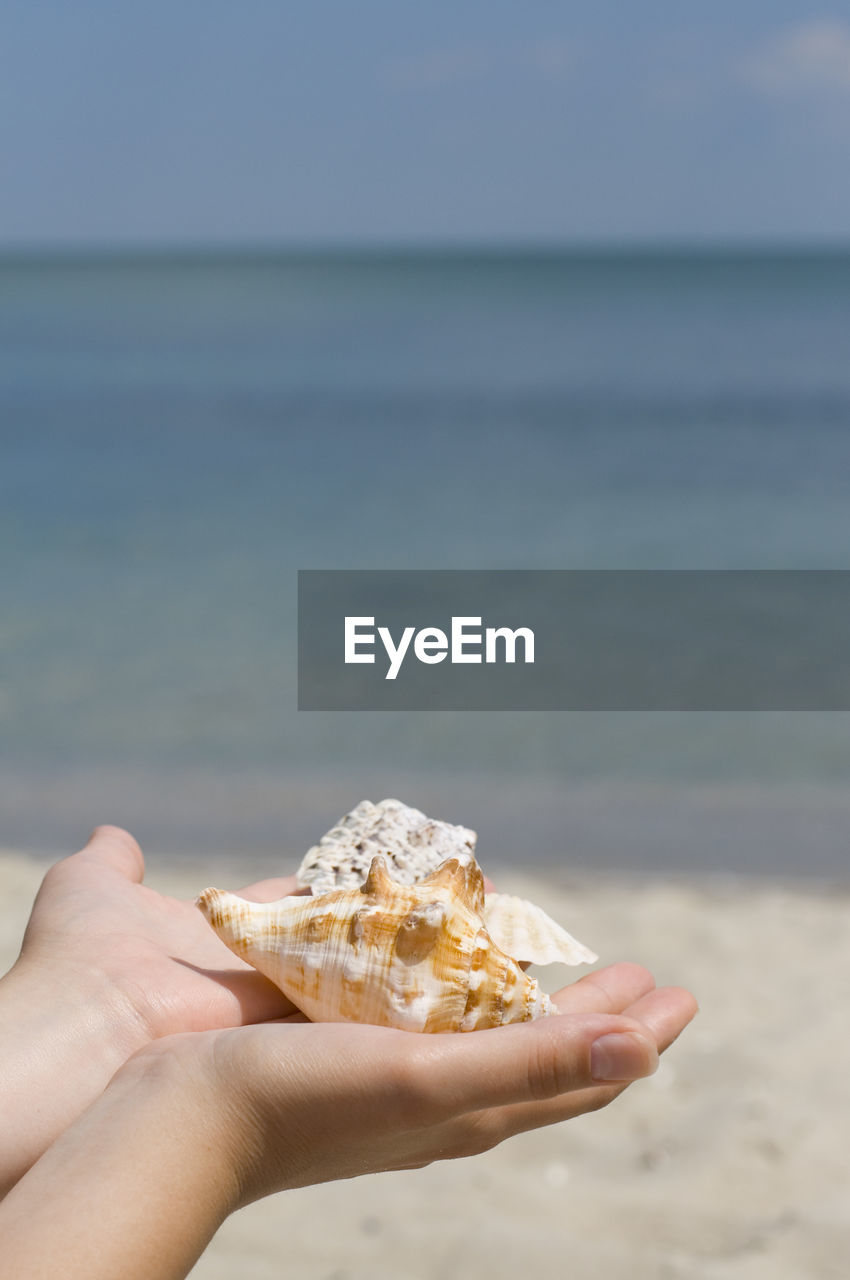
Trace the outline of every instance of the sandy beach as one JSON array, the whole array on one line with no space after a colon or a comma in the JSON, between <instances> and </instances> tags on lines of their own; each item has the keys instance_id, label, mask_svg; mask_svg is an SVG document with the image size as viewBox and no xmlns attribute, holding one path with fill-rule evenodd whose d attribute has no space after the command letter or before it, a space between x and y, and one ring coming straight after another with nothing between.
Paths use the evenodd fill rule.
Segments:
<instances>
[{"instance_id":1,"label":"sandy beach","mask_svg":"<svg viewBox=\"0 0 850 1280\"><path fill-rule=\"evenodd\" d=\"M602 962L633 958L651 967L659 983L685 984L700 999L701 1015L665 1057L658 1075L633 1087L606 1111L517 1138L482 1156L410 1173L372 1176L278 1195L240 1212L226 1223L192 1273L196 1280L227 1280L235 1274L257 1280L293 1274L305 1280L426 1280L441 1274L475 1280L514 1276L519 1265L540 1280L568 1275L578 1280L843 1280L850 1254L850 1122L848 1118L846 976L850 968L849 894L739 881L628 883L624 880L579 878L567 885L517 875L499 887L534 898L599 953ZM0 855L0 957L4 970L12 962L45 862L9 850ZM147 881L163 891L190 896L207 880L208 865L161 863L150 866ZM244 883L246 868L216 864L214 874L226 884ZM549 990L570 979L570 970L552 969L538 973Z\"/></svg>"}]
</instances>

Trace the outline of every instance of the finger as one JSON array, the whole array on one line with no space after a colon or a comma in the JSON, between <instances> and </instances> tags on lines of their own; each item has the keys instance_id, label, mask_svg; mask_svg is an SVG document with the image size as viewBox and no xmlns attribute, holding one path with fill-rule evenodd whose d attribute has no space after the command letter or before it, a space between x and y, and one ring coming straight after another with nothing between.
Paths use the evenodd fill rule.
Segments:
<instances>
[{"instance_id":1,"label":"finger","mask_svg":"<svg viewBox=\"0 0 850 1280\"><path fill-rule=\"evenodd\" d=\"M487 1150L516 1135L566 1121L604 1108L629 1088L631 1083L620 1083L615 1085L597 1085L578 1090L546 1102L523 1102L495 1108L487 1108L456 1117L443 1127L456 1149L456 1154L471 1154Z\"/></svg>"},{"instance_id":2,"label":"finger","mask_svg":"<svg viewBox=\"0 0 850 1280\"><path fill-rule=\"evenodd\" d=\"M641 965L621 961L588 974L574 983L558 991L553 997L561 1012L570 1014L586 1012L622 1013L634 1002L655 988L653 975Z\"/></svg>"},{"instance_id":3,"label":"finger","mask_svg":"<svg viewBox=\"0 0 850 1280\"><path fill-rule=\"evenodd\" d=\"M394 1077L396 1095L402 1102L420 1110L427 1123L461 1113L525 1102L544 1102L600 1082L625 1082L651 1074L657 1067L658 1057L655 1042L649 1030L638 1020L620 1015L582 1014L544 1018L533 1022L462 1034L434 1035L429 1044L408 1046L388 1068Z\"/></svg>"},{"instance_id":4,"label":"finger","mask_svg":"<svg viewBox=\"0 0 850 1280\"><path fill-rule=\"evenodd\" d=\"M132 882L142 883L145 867L143 853L138 843L130 833L119 827L107 824L96 827L91 834L87 843L81 851L75 856L86 862L97 862L100 866L112 868Z\"/></svg>"},{"instance_id":5,"label":"finger","mask_svg":"<svg viewBox=\"0 0 850 1280\"><path fill-rule=\"evenodd\" d=\"M247 1025L288 1017L299 1013L294 1003L273 983L255 970L228 970L215 973L219 986L230 992L235 1001L233 1015L238 1024Z\"/></svg>"},{"instance_id":6,"label":"finger","mask_svg":"<svg viewBox=\"0 0 850 1280\"><path fill-rule=\"evenodd\" d=\"M303 889L299 886L295 876L286 876L260 881L244 887L236 891L239 896L250 901L263 903L275 901L285 896L308 893L310 889Z\"/></svg>"},{"instance_id":7,"label":"finger","mask_svg":"<svg viewBox=\"0 0 850 1280\"><path fill-rule=\"evenodd\" d=\"M653 1035L660 1053L666 1050L677 1038L698 1012L698 1003L690 991L676 987L665 987L657 990L635 1001L626 1011L628 1016L636 1018L648 1028Z\"/></svg>"},{"instance_id":8,"label":"finger","mask_svg":"<svg viewBox=\"0 0 850 1280\"><path fill-rule=\"evenodd\" d=\"M518 1133L564 1121L602 1108L608 1105L628 1088L627 1082L579 1089L546 1102L524 1102L505 1107L485 1109L458 1120L457 1141L478 1144L482 1150ZM690 992L677 988L663 988L640 999L626 1012L640 1020L655 1037L659 1052L663 1052L681 1033L697 1011L696 1002Z\"/></svg>"},{"instance_id":9,"label":"finger","mask_svg":"<svg viewBox=\"0 0 850 1280\"><path fill-rule=\"evenodd\" d=\"M454 1117L429 1131L436 1149L434 1158L457 1158L482 1153L519 1134L566 1121L603 1108L629 1088L629 1084L594 1086L572 1092L550 1102L525 1102L468 1112Z\"/></svg>"}]
</instances>

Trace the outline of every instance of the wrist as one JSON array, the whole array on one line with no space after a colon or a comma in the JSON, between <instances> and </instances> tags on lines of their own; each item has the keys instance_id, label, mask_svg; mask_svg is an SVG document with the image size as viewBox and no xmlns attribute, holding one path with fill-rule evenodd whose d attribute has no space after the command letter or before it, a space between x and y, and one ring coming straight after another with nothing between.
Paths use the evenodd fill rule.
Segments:
<instances>
[{"instance_id":1,"label":"wrist","mask_svg":"<svg viewBox=\"0 0 850 1280\"><path fill-rule=\"evenodd\" d=\"M64 966L61 975L51 973L46 967L23 956L0 981L0 1110L4 1139L0 1162L0 1197L20 1177L67 1126L102 1092L114 1074L146 1041L146 1029L138 1019L127 1017L121 996L109 990L97 974ZM33 1097L38 1097L38 1107L32 1107Z\"/></svg>"},{"instance_id":2,"label":"wrist","mask_svg":"<svg viewBox=\"0 0 850 1280\"><path fill-rule=\"evenodd\" d=\"M8 1025L27 1029L29 1036L43 1035L59 1045L73 1045L81 1052L85 1046L87 1062L94 1062L106 1073L104 1084L119 1067L154 1037L143 1018L135 1010L131 1001L109 979L91 966L75 963L64 956L54 968L24 952L0 982L0 1017Z\"/></svg>"},{"instance_id":3,"label":"wrist","mask_svg":"<svg viewBox=\"0 0 850 1280\"><path fill-rule=\"evenodd\" d=\"M268 1027L248 1027L168 1036L151 1044L126 1065L125 1073L157 1067L170 1076L174 1087L186 1098L186 1106L198 1110L197 1125L205 1127L208 1141L215 1145L217 1165L230 1183L232 1194L229 1212L292 1185L287 1177L292 1135L286 1124L285 1092L281 1090L278 1055L269 1051ZM289 1078L290 1089L297 1088L295 1081Z\"/></svg>"},{"instance_id":4,"label":"wrist","mask_svg":"<svg viewBox=\"0 0 850 1280\"><path fill-rule=\"evenodd\" d=\"M0 1231L4 1239L4 1263L12 1264L9 1274L61 1274L75 1280L107 1280L119 1273L127 1280L147 1280L151 1276L184 1277L224 1219L240 1202L240 1187L230 1152L229 1129L223 1122L205 1065L207 1032L176 1036L141 1051L124 1064L95 1103L52 1145L9 1195L0 1211Z\"/></svg>"},{"instance_id":5,"label":"wrist","mask_svg":"<svg viewBox=\"0 0 850 1280\"><path fill-rule=\"evenodd\" d=\"M172 1141L178 1131L177 1146L181 1152L192 1151L191 1169L194 1179L208 1184L207 1199L219 1221L254 1198L251 1181L252 1153L255 1146L253 1121L247 1116L241 1089L228 1070L220 1070L220 1039L228 1032L210 1031L179 1033L153 1041L130 1058L117 1073L107 1089L107 1097L126 1098L137 1115L140 1107L149 1108L152 1114L171 1116Z\"/></svg>"}]
</instances>

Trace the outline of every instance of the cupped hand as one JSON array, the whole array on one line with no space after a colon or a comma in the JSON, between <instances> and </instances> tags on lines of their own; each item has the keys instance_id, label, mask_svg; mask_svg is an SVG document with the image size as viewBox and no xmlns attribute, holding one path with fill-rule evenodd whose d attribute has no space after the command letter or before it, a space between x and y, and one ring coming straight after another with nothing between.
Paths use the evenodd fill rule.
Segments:
<instances>
[{"instance_id":1,"label":"cupped hand","mask_svg":"<svg viewBox=\"0 0 850 1280\"><path fill-rule=\"evenodd\" d=\"M435 1160L472 1155L521 1130L566 1119L607 1104L631 1079L653 1071L658 1055L690 1019L696 1006L686 991L654 991L650 976L635 966L613 966L558 994L563 1015L471 1033L428 1035L363 1025L306 1023L294 1015L282 1022L164 1037L137 1054L119 1071L101 1097L55 1142L0 1207L5 1275L64 1275L70 1280L149 1280L184 1277L224 1218L241 1204L285 1188L383 1170L421 1167Z\"/></svg>"},{"instance_id":2,"label":"cupped hand","mask_svg":"<svg viewBox=\"0 0 850 1280\"><path fill-rule=\"evenodd\" d=\"M143 884L144 862L136 841L118 827L97 827L85 849L50 868L37 896L18 961L5 981L0 1008L4 1050L0 1068L4 1090L0 1112L7 1139L0 1167L0 1195L101 1092L118 1069L137 1052L175 1054L216 1090L235 1133L233 1150L246 1200L274 1189L380 1169L408 1167L485 1148L516 1132L607 1105L628 1081L653 1071L658 1055L694 1015L694 998L678 989L655 991L652 976L636 965L618 965L590 974L554 997L565 1016L481 1032L431 1036L364 1026L308 1023L270 982L236 958L216 937L194 905L156 892ZM293 877L247 885L239 895L258 901L273 900L297 889ZM43 1099L36 1114L25 1103L34 1091ZM244 1166L244 1150L257 1154Z\"/></svg>"},{"instance_id":3,"label":"cupped hand","mask_svg":"<svg viewBox=\"0 0 850 1280\"><path fill-rule=\"evenodd\" d=\"M663 1052L694 1016L697 1004L689 992L676 988L656 989L651 975L638 965L617 964L587 976L554 996L562 1015L483 1031L430 1035L352 1024L310 1024L297 1013L280 1022L165 1042L161 1047L185 1059L202 1076L198 1096L220 1098L222 1123L245 1203L279 1189L384 1170L420 1167L433 1161L478 1153L519 1132L567 1119L606 1106L633 1080L653 1073Z\"/></svg>"},{"instance_id":4,"label":"cupped hand","mask_svg":"<svg viewBox=\"0 0 850 1280\"><path fill-rule=\"evenodd\" d=\"M5 1133L0 1159L0 1198L59 1135L93 1102L130 1057L160 1038L187 1031L209 1031L288 1015L294 1007L275 986L237 958L220 942L193 904L158 893L143 884L144 862L137 841L118 827L98 826L84 849L50 868L36 897L18 961L0 983L0 1128ZM293 877L244 887L241 895L259 901L277 898L296 889Z\"/></svg>"},{"instance_id":5,"label":"cupped hand","mask_svg":"<svg viewBox=\"0 0 850 1280\"><path fill-rule=\"evenodd\" d=\"M237 958L220 942L191 901L180 901L143 885L144 861L140 846L129 833L115 826L99 826L81 851L57 863L47 872L34 904L17 967L47 977L55 974L66 990L77 982L77 990L94 997L111 1010L116 1033L135 1049L149 1040L179 1032L220 1028L284 1016L295 1008L275 986ZM294 876L242 887L239 895L257 901L272 900L297 890Z\"/></svg>"}]
</instances>

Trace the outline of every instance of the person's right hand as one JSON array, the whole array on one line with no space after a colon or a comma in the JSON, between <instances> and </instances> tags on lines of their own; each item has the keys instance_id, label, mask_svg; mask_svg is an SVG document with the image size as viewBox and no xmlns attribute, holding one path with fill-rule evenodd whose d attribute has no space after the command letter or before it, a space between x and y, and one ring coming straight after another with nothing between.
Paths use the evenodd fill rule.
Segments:
<instances>
[{"instance_id":1,"label":"person's right hand","mask_svg":"<svg viewBox=\"0 0 850 1280\"><path fill-rule=\"evenodd\" d=\"M161 1048L200 1071L198 1089L221 1099L245 1202L281 1189L382 1170L410 1168L486 1150L513 1134L596 1110L610 1103L631 1081L653 1073L663 1052L694 1016L697 1004L689 992L676 988L656 990L650 973L636 964L619 964L594 972L555 995L562 1015L476 1032L430 1035L342 1023L311 1024L296 1014L279 1022L165 1041Z\"/></svg>"},{"instance_id":2,"label":"person's right hand","mask_svg":"<svg viewBox=\"0 0 850 1280\"><path fill-rule=\"evenodd\" d=\"M235 1208L277 1190L383 1170L416 1168L437 1160L478 1154L515 1133L580 1115L608 1104L632 1080L655 1070L658 1053L676 1037L696 1011L692 995L677 988L655 990L650 974L637 966L617 965L595 972L556 996L563 1015L481 1031L428 1035L364 1025L308 1023L297 1013L275 1023L183 1034L160 1039L137 1054L119 1071L102 1096L51 1146L0 1206L3 1258L10 1275L61 1274L69 1280L175 1280L185 1276L221 1222Z\"/></svg>"}]
</instances>

